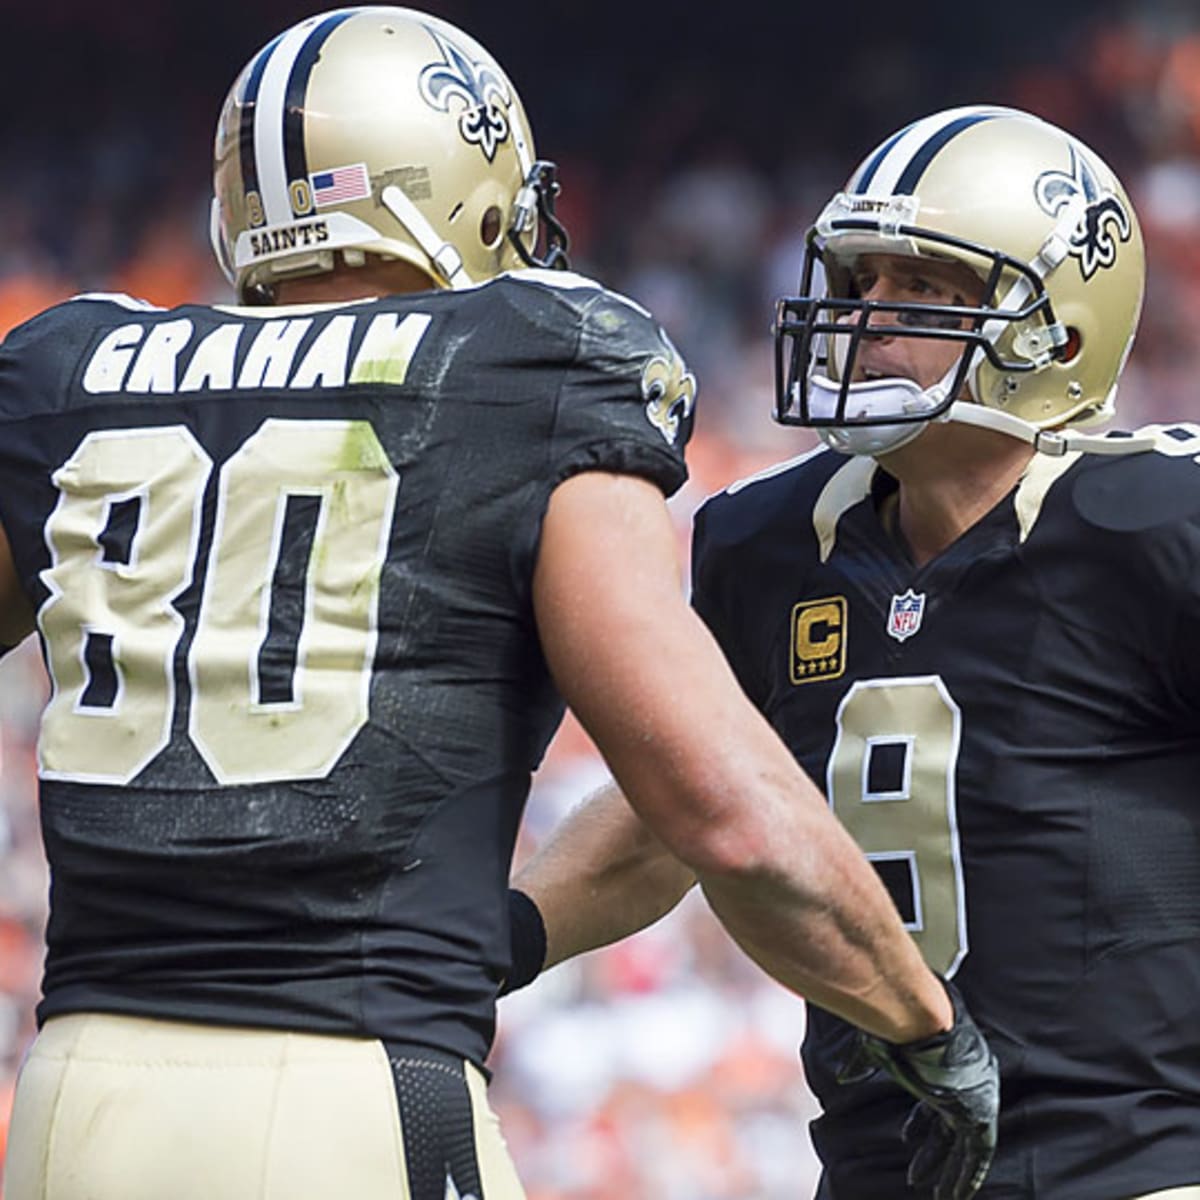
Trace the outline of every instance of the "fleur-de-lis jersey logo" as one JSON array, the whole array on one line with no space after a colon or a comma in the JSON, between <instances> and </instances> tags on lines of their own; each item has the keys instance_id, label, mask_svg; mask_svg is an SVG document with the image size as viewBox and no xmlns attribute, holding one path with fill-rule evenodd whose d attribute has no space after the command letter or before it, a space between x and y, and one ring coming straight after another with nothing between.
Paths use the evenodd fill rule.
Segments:
<instances>
[{"instance_id":1,"label":"fleur-de-lis jersey logo","mask_svg":"<svg viewBox=\"0 0 1200 1200\"><path fill-rule=\"evenodd\" d=\"M667 353L651 357L644 366L641 379L641 390L646 403L646 414L652 425L659 430L670 445L674 445L678 436L681 423L691 415L695 403L696 387L695 377L686 370L683 360L668 338L663 335Z\"/></svg>"},{"instance_id":2,"label":"fleur-de-lis jersey logo","mask_svg":"<svg viewBox=\"0 0 1200 1200\"><path fill-rule=\"evenodd\" d=\"M1131 235L1130 216L1120 198L1113 192L1102 188L1099 178L1085 156L1071 147L1071 172L1055 170L1042 173L1035 183L1035 193L1038 204L1049 216L1056 216L1075 196L1082 196L1086 202L1084 213L1070 240L1070 253L1079 259L1082 276L1086 282L1098 269L1112 267L1116 260L1118 249L1117 237L1122 242L1128 241Z\"/></svg>"},{"instance_id":3,"label":"fleur-de-lis jersey logo","mask_svg":"<svg viewBox=\"0 0 1200 1200\"><path fill-rule=\"evenodd\" d=\"M418 80L422 97L432 108L449 113L455 101L460 105L458 122L460 132L465 141L479 145L489 162L493 161L498 146L509 138L508 112L511 101L507 82L494 66L486 62L475 62L463 51L433 29L426 27L442 54L442 59L424 67Z\"/></svg>"}]
</instances>

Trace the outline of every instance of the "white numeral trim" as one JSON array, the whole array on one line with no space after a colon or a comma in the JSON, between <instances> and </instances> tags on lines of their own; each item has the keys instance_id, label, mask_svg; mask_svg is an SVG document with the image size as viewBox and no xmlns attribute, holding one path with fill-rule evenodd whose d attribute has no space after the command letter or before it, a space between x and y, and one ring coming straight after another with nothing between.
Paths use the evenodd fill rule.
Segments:
<instances>
[{"instance_id":1,"label":"white numeral trim","mask_svg":"<svg viewBox=\"0 0 1200 1200\"><path fill-rule=\"evenodd\" d=\"M219 471L214 531L187 665L191 696L188 734L220 783L239 783L325 777L368 719L371 678L377 646L379 597L400 480L369 422L358 420L314 421L269 419L240 446ZM214 464L184 426L92 432L51 478L60 495L43 531L51 565L40 574L49 596L37 613L53 687L38 741L42 777L94 783L126 783L148 766L170 741L176 708L175 659L186 624L174 602L195 580L203 502ZM263 702L258 660L267 636L288 496L317 495L320 507L308 560L290 701ZM140 504L126 562L104 562L101 540L117 504L136 497ZM115 687L109 704L83 703L93 679L87 656L90 635L109 639Z\"/></svg>"},{"instance_id":2,"label":"white numeral trim","mask_svg":"<svg viewBox=\"0 0 1200 1200\"><path fill-rule=\"evenodd\" d=\"M361 421L298 421L269 419L221 470L216 525L196 635L188 657L193 698L188 731L205 761L222 784L324 777L368 719L370 681L376 648L379 589L400 481L369 423ZM304 610L296 653L291 702L263 704L257 662L268 632L271 588L289 495L319 495L321 503L306 575Z\"/></svg>"},{"instance_id":3,"label":"white numeral trim","mask_svg":"<svg viewBox=\"0 0 1200 1200\"><path fill-rule=\"evenodd\" d=\"M868 853L864 856L872 863L885 862L901 862L907 865L913 902L913 919L903 921L904 927L911 932L916 933L923 932L925 928L924 919L924 908L920 877L915 851L903 851L889 852L883 851Z\"/></svg>"},{"instance_id":4,"label":"white numeral trim","mask_svg":"<svg viewBox=\"0 0 1200 1200\"><path fill-rule=\"evenodd\" d=\"M865 679L855 682L843 698L836 715L837 732L827 765L827 792L832 808L869 858L875 861L907 861L912 882L914 920L907 923L930 966L949 977L957 970L969 950L962 857L957 816L956 773L961 741L961 712L940 676ZM872 747L884 744L905 745L904 795L868 791L868 769Z\"/></svg>"},{"instance_id":5,"label":"white numeral trim","mask_svg":"<svg viewBox=\"0 0 1200 1200\"><path fill-rule=\"evenodd\" d=\"M105 783L127 783L168 744L175 705L174 654L185 625L172 602L192 584L204 489L213 462L184 426L91 432L51 479L61 495L43 531L51 564L40 576L49 594L36 616L46 650L51 692L39 735L39 765L43 778ZM137 494L142 500L129 563L103 563L100 542L115 500ZM111 636L112 664L118 686L113 704L104 708L81 703L91 678L85 662L88 633Z\"/></svg>"}]
</instances>

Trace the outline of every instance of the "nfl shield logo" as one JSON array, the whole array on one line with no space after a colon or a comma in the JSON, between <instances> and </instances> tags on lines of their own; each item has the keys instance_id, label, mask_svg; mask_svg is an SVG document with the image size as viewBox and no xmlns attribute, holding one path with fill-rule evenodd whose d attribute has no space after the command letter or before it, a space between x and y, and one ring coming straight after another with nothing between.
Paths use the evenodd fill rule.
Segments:
<instances>
[{"instance_id":1,"label":"nfl shield logo","mask_svg":"<svg viewBox=\"0 0 1200 1200\"><path fill-rule=\"evenodd\" d=\"M910 587L903 595L893 596L888 620L887 631L889 635L901 642L918 632L922 620L926 597L924 593L916 594Z\"/></svg>"}]
</instances>

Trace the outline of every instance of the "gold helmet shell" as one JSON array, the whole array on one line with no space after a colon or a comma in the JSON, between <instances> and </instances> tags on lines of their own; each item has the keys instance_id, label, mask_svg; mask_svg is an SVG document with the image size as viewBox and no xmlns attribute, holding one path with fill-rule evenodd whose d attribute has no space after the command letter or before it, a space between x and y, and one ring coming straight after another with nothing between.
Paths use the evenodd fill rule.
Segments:
<instances>
[{"instance_id":1,"label":"gold helmet shell","mask_svg":"<svg viewBox=\"0 0 1200 1200\"><path fill-rule=\"evenodd\" d=\"M472 286L520 264L561 265L532 258L540 215L562 234L553 217L553 165L535 160L532 136L522 102L502 69L479 43L444 20L404 7L369 6L337 10L310 17L280 34L249 61L230 90L219 119L215 145L212 239L218 259L243 300L269 299L276 279L330 271L337 255L353 266L368 254L407 261L426 273L435 287Z\"/></svg>"},{"instance_id":2,"label":"gold helmet shell","mask_svg":"<svg viewBox=\"0 0 1200 1200\"><path fill-rule=\"evenodd\" d=\"M981 303L941 313L937 306L914 306L878 333L958 339L965 345L958 371L927 404L910 400L911 413L889 413L887 420L925 421L965 398L1041 431L1111 416L1118 379L1130 349L1141 310L1145 276L1144 246L1135 211L1117 176L1097 154L1077 138L1035 116L1010 108L976 106L937 113L898 131L870 152L809 231L802 297L781 301L777 330L781 336L778 417L790 423L837 425L853 405L846 405L850 367L830 342L849 332L847 317L865 306L855 295L849 269L856 255L878 253L923 256L966 263L984 284ZM830 376L843 381L841 408L828 420L805 420L806 376L827 383Z\"/></svg>"}]
</instances>

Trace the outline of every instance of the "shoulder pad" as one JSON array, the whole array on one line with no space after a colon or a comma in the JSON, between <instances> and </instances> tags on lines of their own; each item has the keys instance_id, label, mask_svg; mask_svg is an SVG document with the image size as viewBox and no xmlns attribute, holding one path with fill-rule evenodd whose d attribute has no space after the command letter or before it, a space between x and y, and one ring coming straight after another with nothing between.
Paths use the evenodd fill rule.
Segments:
<instances>
[{"instance_id":1,"label":"shoulder pad","mask_svg":"<svg viewBox=\"0 0 1200 1200\"><path fill-rule=\"evenodd\" d=\"M1112 532L1137 533L1183 521L1194 521L1200 518L1200 431L1193 427L1193 439L1189 444L1165 434L1171 445L1158 447L1155 452L1086 463L1076 478L1072 492L1075 508L1081 518L1094 527Z\"/></svg>"},{"instance_id":2,"label":"shoulder pad","mask_svg":"<svg viewBox=\"0 0 1200 1200\"><path fill-rule=\"evenodd\" d=\"M108 302L133 311L168 311L162 307L124 293L88 292L70 297L67 303L72 303L80 301Z\"/></svg>"},{"instance_id":3,"label":"shoulder pad","mask_svg":"<svg viewBox=\"0 0 1200 1200\"><path fill-rule=\"evenodd\" d=\"M536 285L553 290L588 290L602 294L633 309L646 318L655 319L646 308L630 298L607 288L597 281L574 272L555 269L533 268L524 268L503 273L499 278L510 279L516 282Z\"/></svg>"},{"instance_id":4,"label":"shoulder pad","mask_svg":"<svg viewBox=\"0 0 1200 1200\"><path fill-rule=\"evenodd\" d=\"M825 445L819 445L793 458L769 466L747 477L735 481L724 489L724 494L733 495L753 485L776 477L800 466L828 450Z\"/></svg>"},{"instance_id":5,"label":"shoulder pad","mask_svg":"<svg viewBox=\"0 0 1200 1200\"><path fill-rule=\"evenodd\" d=\"M1185 420L1166 424L1152 424L1137 428L1132 437L1151 436L1154 440L1154 452L1171 457L1200 457L1200 425Z\"/></svg>"},{"instance_id":6,"label":"shoulder pad","mask_svg":"<svg viewBox=\"0 0 1200 1200\"><path fill-rule=\"evenodd\" d=\"M764 529L797 528L811 529L813 510L825 486L838 469L856 461L820 446L796 457L768 467L707 498L699 507L697 515L703 514L710 538L723 541L737 541L756 535Z\"/></svg>"}]
</instances>

